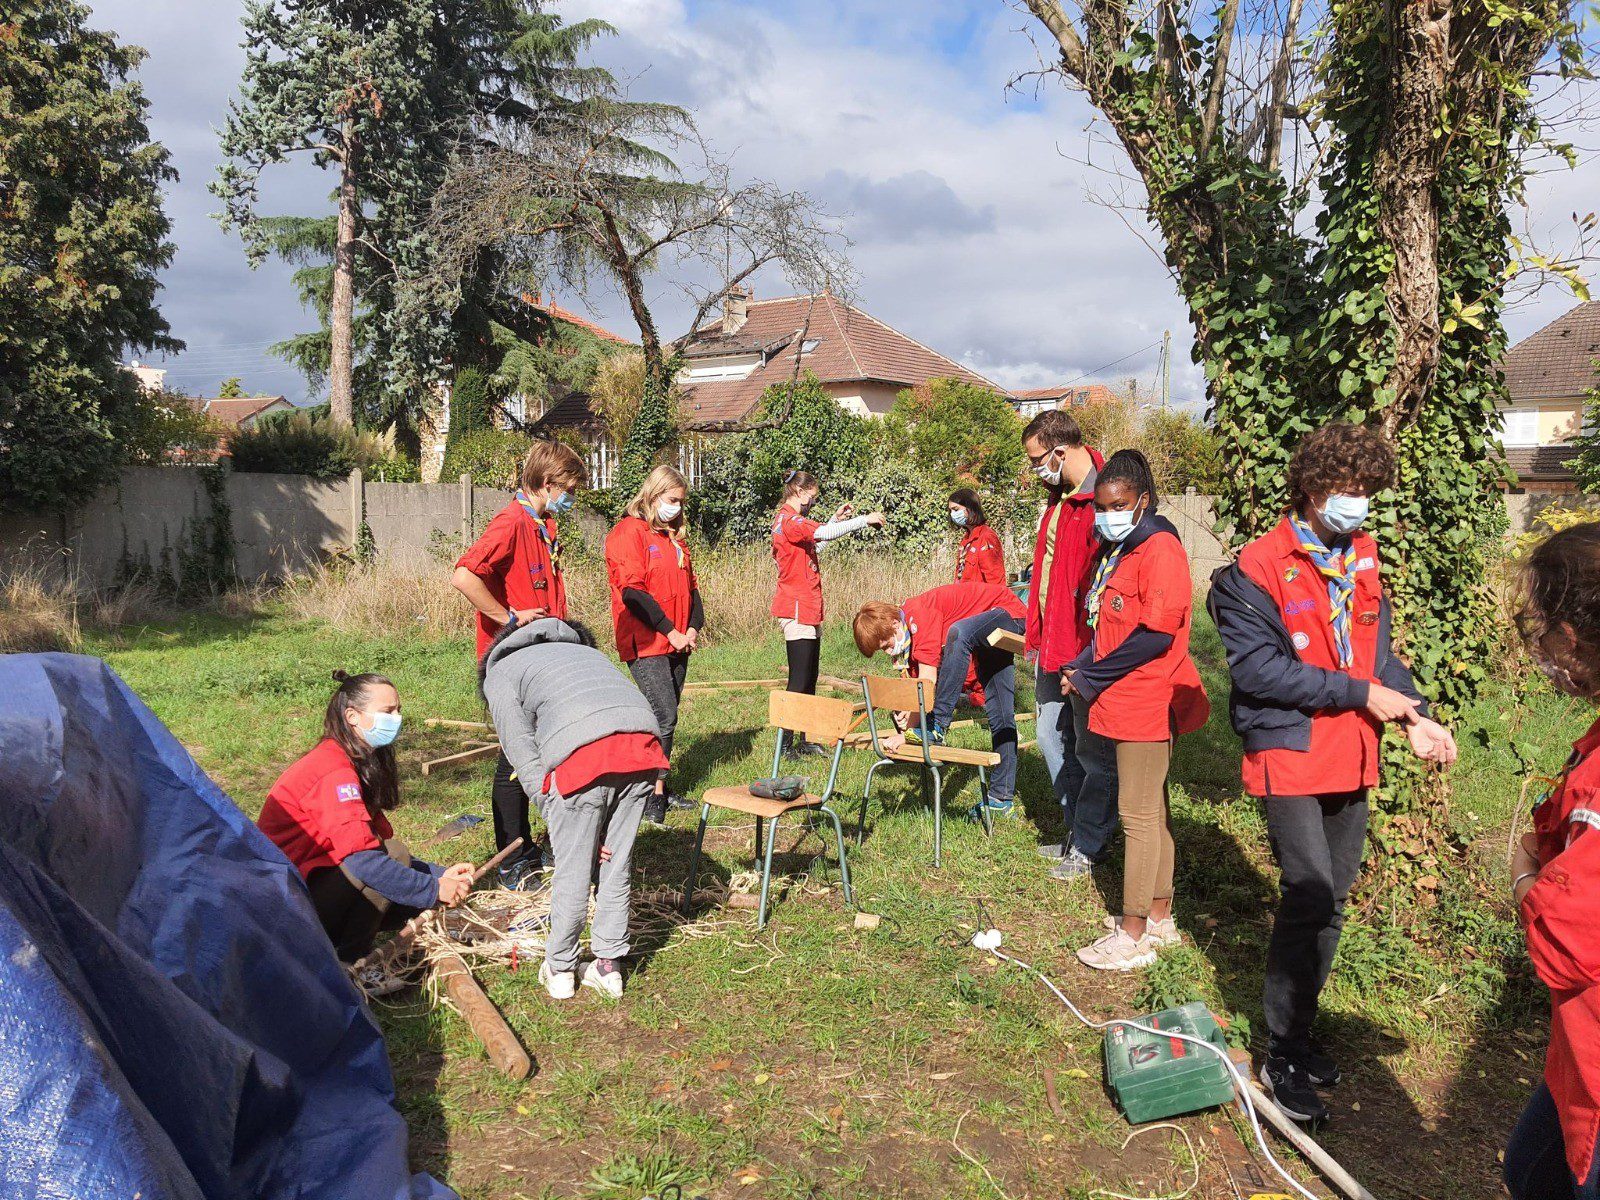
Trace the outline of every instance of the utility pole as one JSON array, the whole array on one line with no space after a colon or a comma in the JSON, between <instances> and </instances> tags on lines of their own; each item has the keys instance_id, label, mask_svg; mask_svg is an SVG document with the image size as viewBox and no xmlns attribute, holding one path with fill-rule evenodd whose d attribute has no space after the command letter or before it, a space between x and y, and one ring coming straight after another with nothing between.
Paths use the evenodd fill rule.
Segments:
<instances>
[{"instance_id":1,"label":"utility pole","mask_svg":"<svg viewBox=\"0 0 1600 1200\"><path fill-rule=\"evenodd\" d=\"M1166 330L1163 335L1162 352L1162 408L1164 412L1170 405L1171 369L1170 363L1171 343L1171 330Z\"/></svg>"}]
</instances>

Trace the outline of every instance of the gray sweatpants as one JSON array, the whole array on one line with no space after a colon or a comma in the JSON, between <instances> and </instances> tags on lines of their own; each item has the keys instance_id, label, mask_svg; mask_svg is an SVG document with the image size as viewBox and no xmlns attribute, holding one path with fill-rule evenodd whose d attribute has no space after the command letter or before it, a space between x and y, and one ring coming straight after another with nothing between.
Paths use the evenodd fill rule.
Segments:
<instances>
[{"instance_id":1,"label":"gray sweatpants","mask_svg":"<svg viewBox=\"0 0 1600 1200\"><path fill-rule=\"evenodd\" d=\"M551 888L550 924L545 958L551 972L575 970L579 960L579 939L588 915L591 882L595 877L595 864L602 844L611 851L611 861L599 864L590 945L596 958L621 958L630 952L631 857L644 806L653 791L657 773L604 775L585 790L571 797L552 794L546 797L543 812L556 862Z\"/></svg>"}]
</instances>

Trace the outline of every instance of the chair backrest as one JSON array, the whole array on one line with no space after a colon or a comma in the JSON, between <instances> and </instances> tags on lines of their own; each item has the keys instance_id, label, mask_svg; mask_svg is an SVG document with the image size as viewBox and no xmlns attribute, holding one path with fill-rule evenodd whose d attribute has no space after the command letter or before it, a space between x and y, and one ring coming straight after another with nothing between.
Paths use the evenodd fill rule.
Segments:
<instances>
[{"instance_id":1,"label":"chair backrest","mask_svg":"<svg viewBox=\"0 0 1600 1200\"><path fill-rule=\"evenodd\" d=\"M871 707L910 713L914 716L930 707L935 696L933 687L928 681L907 678L869 675L863 677L864 695ZM922 696L919 703L919 689Z\"/></svg>"},{"instance_id":2,"label":"chair backrest","mask_svg":"<svg viewBox=\"0 0 1600 1200\"><path fill-rule=\"evenodd\" d=\"M830 747L841 741L849 730L854 718L854 707L849 700L777 690L770 693L769 712L769 725L804 735L817 742Z\"/></svg>"}]
</instances>

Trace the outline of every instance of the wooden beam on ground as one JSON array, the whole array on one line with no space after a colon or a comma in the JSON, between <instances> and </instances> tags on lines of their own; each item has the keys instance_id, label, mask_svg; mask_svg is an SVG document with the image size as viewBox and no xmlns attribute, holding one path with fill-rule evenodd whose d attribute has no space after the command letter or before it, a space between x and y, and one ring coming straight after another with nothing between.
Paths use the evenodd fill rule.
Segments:
<instances>
[{"instance_id":1,"label":"wooden beam on ground","mask_svg":"<svg viewBox=\"0 0 1600 1200\"><path fill-rule=\"evenodd\" d=\"M967 718L954 721L947 727L951 729L977 726L981 723L975 718ZM1019 722L1035 720L1036 713L1031 712L1015 713L1014 720Z\"/></svg>"},{"instance_id":2,"label":"wooden beam on ground","mask_svg":"<svg viewBox=\"0 0 1600 1200\"><path fill-rule=\"evenodd\" d=\"M476 980L459 954L452 950L442 954L435 963L435 973L445 992L483 1045L496 1068L513 1080L524 1080L532 1073L532 1060L500 1012Z\"/></svg>"},{"instance_id":3,"label":"wooden beam on ground","mask_svg":"<svg viewBox=\"0 0 1600 1200\"><path fill-rule=\"evenodd\" d=\"M462 765L499 753L501 745L497 742L479 745L467 750L437 759L426 761L422 764L421 774L426 777L434 771L445 767Z\"/></svg>"},{"instance_id":4,"label":"wooden beam on ground","mask_svg":"<svg viewBox=\"0 0 1600 1200\"><path fill-rule=\"evenodd\" d=\"M1015 655L1025 653L1025 642L1022 636L1003 629L996 629L989 635L987 640L989 645Z\"/></svg>"},{"instance_id":5,"label":"wooden beam on ground","mask_svg":"<svg viewBox=\"0 0 1600 1200\"><path fill-rule=\"evenodd\" d=\"M429 727L438 727L475 730L491 730L493 726L484 722L456 720L436 718L426 718L423 723Z\"/></svg>"},{"instance_id":6,"label":"wooden beam on ground","mask_svg":"<svg viewBox=\"0 0 1600 1200\"><path fill-rule=\"evenodd\" d=\"M787 681L786 679L762 679L758 680L694 681L685 684L684 692L710 692L749 689L770 689L783 686Z\"/></svg>"},{"instance_id":7,"label":"wooden beam on ground","mask_svg":"<svg viewBox=\"0 0 1600 1200\"><path fill-rule=\"evenodd\" d=\"M860 680L849 680L829 675L819 675L818 681L819 685L830 687L838 691L850 694L860 694L861 690Z\"/></svg>"},{"instance_id":8,"label":"wooden beam on ground","mask_svg":"<svg viewBox=\"0 0 1600 1200\"><path fill-rule=\"evenodd\" d=\"M1029 740L1018 744L1017 749L1019 753L1025 750L1034 749L1037 745L1037 740Z\"/></svg>"}]
</instances>

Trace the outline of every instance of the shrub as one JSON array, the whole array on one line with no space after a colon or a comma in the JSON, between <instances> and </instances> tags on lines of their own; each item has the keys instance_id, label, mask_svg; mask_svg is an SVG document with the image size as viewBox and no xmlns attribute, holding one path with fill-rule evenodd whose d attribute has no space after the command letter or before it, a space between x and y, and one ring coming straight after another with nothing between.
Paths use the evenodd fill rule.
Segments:
<instances>
[{"instance_id":1,"label":"shrub","mask_svg":"<svg viewBox=\"0 0 1600 1200\"><path fill-rule=\"evenodd\" d=\"M1165 493L1180 492L1188 487L1213 496L1221 486L1223 469L1220 443L1213 431L1184 411L1143 408L1124 398L1073 409L1073 415L1083 430L1085 441L1109 457L1115 450L1128 448L1140 450L1149 460L1159 492Z\"/></svg>"},{"instance_id":2,"label":"shrub","mask_svg":"<svg viewBox=\"0 0 1600 1200\"><path fill-rule=\"evenodd\" d=\"M224 430L220 423L203 412L191 398L168 391L142 397L135 409L126 447L129 461L141 464L156 464L175 459L210 459L219 446Z\"/></svg>"},{"instance_id":3,"label":"shrub","mask_svg":"<svg viewBox=\"0 0 1600 1200\"><path fill-rule=\"evenodd\" d=\"M493 428L483 428L464 435L455 444L454 459L448 459L444 479L450 480L467 473L477 485L514 490L518 485L522 463L528 452L531 440L526 435Z\"/></svg>"},{"instance_id":4,"label":"shrub","mask_svg":"<svg viewBox=\"0 0 1600 1200\"><path fill-rule=\"evenodd\" d=\"M493 428L489 380L480 369L468 366L456 373L450 397L450 417L441 475L446 480L456 478L465 470L458 461L462 441L475 433Z\"/></svg>"},{"instance_id":5,"label":"shrub","mask_svg":"<svg viewBox=\"0 0 1600 1200\"><path fill-rule=\"evenodd\" d=\"M917 468L937 488L967 485L982 488L1014 488L1025 460L1021 442L1022 423L1009 402L991 390L953 379L933 379L901 393L885 423L885 438L890 445L903 444Z\"/></svg>"},{"instance_id":6,"label":"shrub","mask_svg":"<svg viewBox=\"0 0 1600 1200\"><path fill-rule=\"evenodd\" d=\"M320 479L344 478L358 467L367 470L385 464L391 481L406 470L398 461L402 458L395 446L392 431L382 435L364 431L299 412L277 416L242 429L232 437L229 447L233 468L239 472L301 474Z\"/></svg>"},{"instance_id":7,"label":"shrub","mask_svg":"<svg viewBox=\"0 0 1600 1200\"><path fill-rule=\"evenodd\" d=\"M886 523L882 533L858 535L840 546L856 548L859 539L871 538L871 543L887 546L897 553L919 558L926 557L951 541L951 527L948 520L947 489L906 460L882 458L865 472L849 497L859 514L877 510L884 512Z\"/></svg>"}]
</instances>

